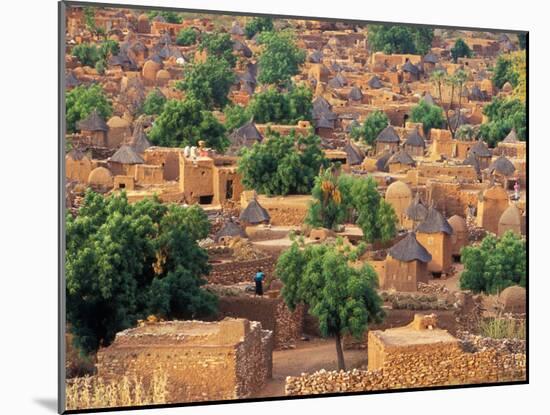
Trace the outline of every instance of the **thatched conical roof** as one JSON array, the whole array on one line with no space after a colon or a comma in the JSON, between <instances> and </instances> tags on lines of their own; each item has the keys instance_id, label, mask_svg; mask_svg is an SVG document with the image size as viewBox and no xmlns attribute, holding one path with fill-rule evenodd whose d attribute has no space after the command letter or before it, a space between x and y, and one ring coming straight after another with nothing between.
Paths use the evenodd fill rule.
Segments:
<instances>
[{"instance_id":1,"label":"thatched conical roof","mask_svg":"<svg viewBox=\"0 0 550 415\"><path fill-rule=\"evenodd\" d=\"M414 232L409 232L405 237L392 247L389 249L388 253L391 257L400 261L408 262L416 260L426 263L430 262L432 258L431 254L417 240Z\"/></svg>"},{"instance_id":2,"label":"thatched conical roof","mask_svg":"<svg viewBox=\"0 0 550 415\"><path fill-rule=\"evenodd\" d=\"M128 145L122 145L115 153L110 159L109 161L124 164L143 164L144 160Z\"/></svg>"},{"instance_id":3,"label":"thatched conical roof","mask_svg":"<svg viewBox=\"0 0 550 415\"><path fill-rule=\"evenodd\" d=\"M239 217L240 220L251 224L257 224L265 222L269 222L270 218L269 214L266 209L263 208L256 199L252 199L249 203L247 207L242 211Z\"/></svg>"},{"instance_id":4,"label":"thatched conical roof","mask_svg":"<svg viewBox=\"0 0 550 415\"><path fill-rule=\"evenodd\" d=\"M452 228L445 217L436 209L434 207L430 207L426 216L423 222L417 227L416 231L424 233L437 233L441 232L446 233L451 236L453 232Z\"/></svg>"}]
</instances>

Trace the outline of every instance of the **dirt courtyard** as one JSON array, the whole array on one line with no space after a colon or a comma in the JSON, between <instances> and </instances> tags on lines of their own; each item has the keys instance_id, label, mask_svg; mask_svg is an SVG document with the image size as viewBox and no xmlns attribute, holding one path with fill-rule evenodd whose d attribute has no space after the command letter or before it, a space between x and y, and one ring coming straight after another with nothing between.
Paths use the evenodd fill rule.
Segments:
<instances>
[{"instance_id":1,"label":"dirt courtyard","mask_svg":"<svg viewBox=\"0 0 550 415\"><path fill-rule=\"evenodd\" d=\"M273 377L261 391L253 397L284 396L285 380L287 376L297 376L303 373L312 373L321 369L330 370L337 370L337 361L335 343L334 339L313 338L308 341L298 341L295 349L283 350L278 350L273 352ZM366 350L344 350L346 369L352 369L367 365L367 354Z\"/></svg>"}]
</instances>

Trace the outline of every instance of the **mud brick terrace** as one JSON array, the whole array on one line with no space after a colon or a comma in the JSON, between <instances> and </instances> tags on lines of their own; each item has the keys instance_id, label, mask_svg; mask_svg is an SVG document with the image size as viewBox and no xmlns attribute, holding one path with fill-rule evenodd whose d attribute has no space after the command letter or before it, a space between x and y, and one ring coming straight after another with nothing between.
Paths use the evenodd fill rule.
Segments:
<instances>
[{"instance_id":1,"label":"mud brick terrace","mask_svg":"<svg viewBox=\"0 0 550 415\"><path fill-rule=\"evenodd\" d=\"M525 102L525 47L523 34L411 27L391 44L384 44L393 26L195 13L71 6L67 8L65 68L66 103L67 317L67 409L204 401L520 381L526 380L526 296L527 148ZM97 391L112 390L111 400L101 400Z\"/></svg>"}]
</instances>

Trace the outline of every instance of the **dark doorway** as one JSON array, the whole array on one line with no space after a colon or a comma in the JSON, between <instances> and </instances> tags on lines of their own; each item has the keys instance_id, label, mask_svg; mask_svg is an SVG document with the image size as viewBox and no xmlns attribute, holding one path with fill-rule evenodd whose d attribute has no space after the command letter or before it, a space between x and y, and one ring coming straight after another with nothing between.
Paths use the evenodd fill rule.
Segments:
<instances>
[{"instance_id":1,"label":"dark doorway","mask_svg":"<svg viewBox=\"0 0 550 415\"><path fill-rule=\"evenodd\" d=\"M233 197L233 180L227 180L226 185L226 196L225 194L226 200L231 200Z\"/></svg>"},{"instance_id":2,"label":"dark doorway","mask_svg":"<svg viewBox=\"0 0 550 415\"><path fill-rule=\"evenodd\" d=\"M213 199L213 195L209 195L207 196L200 196L199 199L199 204L205 205L208 204L212 204Z\"/></svg>"},{"instance_id":3,"label":"dark doorway","mask_svg":"<svg viewBox=\"0 0 550 415\"><path fill-rule=\"evenodd\" d=\"M125 184L126 183L119 183L119 189L124 189L126 187Z\"/></svg>"}]
</instances>

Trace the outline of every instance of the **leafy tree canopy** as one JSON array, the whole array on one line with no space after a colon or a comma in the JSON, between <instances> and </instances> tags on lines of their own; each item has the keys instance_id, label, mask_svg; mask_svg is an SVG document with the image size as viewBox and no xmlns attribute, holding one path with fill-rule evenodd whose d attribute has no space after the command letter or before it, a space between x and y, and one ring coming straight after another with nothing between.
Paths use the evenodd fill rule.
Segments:
<instances>
[{"instance_id":1,"label":"leafy tree canopy","mask_svg":"<svg viewBox=\"0 0 550 415\"><path fill-rule=\"evenodd\" d=\"M108 58L119 53L119 43L110 39L101 43L99 46L91 43L83 43L74 46L71 51L72 56L76 57L81 63L82 65L86 66L95 67L97 63L102 61L102 65L106 68L106 63Z\"/></svg>"},{"instance_id":2,"label":"leafy tree canopy","mask_svg":"<svg viewBox=\"0 0 550 415\"><path fill-rule=\"evenodd\" d=\"M455 42L454 46L451 49L451 56L454 62L457 63L458 59L458 58L463 57L469 57L468 58L472 56L472 52L468 45L466 43L462 38L458 38Z\"/></svg>"},{"instance_id":3,"label":"leafy tree canopy","mask_svg":"<svg viewBox=\"0 0 550 415\"><path fill-rule=\"evenodd\" d=\"M66 115L67 131L72 132L76 131L76 122L85 119L95 108L101 116L106 119L112 115L112 106L104 92L100 84L95 84L90 86L81 85L71 90L66 93Z\"/></svg>"},{"instance_id":4,"label":"leafy tree canopy","mask_svg":"<svg viewBox=\"0 0 550 415\"><path fill-rule=\"evenodd\" d=\"M164 146L196 146L199 140L204 140L208 146L214 148L219 151L222 151L229 145L224 126L219 122L210 111L206 111L199 101L193 98L188 98L182 101L176 100L168 100L165 104L162 111L155 121L149 135L151 142L157 145Z\"/></svg>"},{"instance_id":5,"label":"leafy tree canopy","mask_svg":"<svg viewBox=\"0 0 550 415\"><path fill-rule=\"evenodd\" d=\"M236 63L236 57L233 53L233 41L228 33L222 33L217 32L209 34L204 34L199 45L199 50L206 50L207 54L211 56L224 59L232 67L234 67Z\"/></svg>"},{"instance_id":6,"label":"leafy tree canopy","mask_svg":"<svg viewBox=\"0 0 550 415\"><path fill-rule=\"evenodd\" d=\"M207 237L209 224L206 214L198 206L188 207L162 204L156 199L148 199L130 205L124 193L107 197L88 191L76 217L69 214L66 219L66 269L67 291L67 317L77 348L87 353L97 350L99 346L108 346L117 332L135 325L137 320L152 314L168 318L188 319L211 315L216 309L216 298L200 287L205 283L202 276L209 272L208 255L195 241Z\"/></svg>"},{"instance_id":7,"label":"leafy tree canopy","mask_svg":"<svg viewBox=\"0 0 550 415\"><path fill-rule=\"evenodd\" d=\"M514 99L498 97L494 97L491 103L485 106L483 111L490 121L481 125L480 130L480 135L490 146L494 146L499 142L504 139L511 130L515 129L517 135L520 140L526 140L526 129L527 125L526 110L525 104L518 99Z\"/></svg>"},{"instance_id":8,"label":"leafy tree canopy","mask_svg":"<svg viewBox=\"0 0 550 415\"><path fill-rule=\"evenodd\" d=\"M425 101L423 99L420 103L413 107L411 113L411 121L414 122L423 123L423 130L425 135L428 135L432 128L442 128L445 124L445 119L443 110L439 106L435 105L431 105Z\"/></svg>"},{"instance_id":9,"label":"leafy tree canopy","mask_svg":"<svg viewBox=\"0 0 550 415\"><path fill-rule=\"evenodd\" d=\"M511 231L507 231L500 239L490 235L486 236L478 246L468 246L463 248L461 254L461 260L464 265L464 270L460 277L460 289L469 289L476 293L482 292L488 294L495 294L512 285L519 285L525 288L527 276L526 268L527 264L526 247L525 242L522 238Z\"/></svg>"},{"instance_id":10,"label":"leafy tree canopy","mask_svg":"<svg viewBox=\"0 0 550 415\"><path fill-rule=\"evenodd\" d=\"M259 35L259 43L264 46L259 58L259 64L260 70L258 78L259 83L281 85L288 84L293 76L299 73L300 66L304 63L306 55L305 51L299 48L296 44L294 36L291 31L285 31L281 32L264 32Z\"/></svg>"},{"instance_id":11,"label":"leafy tree canopy","mask_svg":"<svg viewBox=\"0 0 550 415\"><path fill-rule=\"evenodd\" d=\"M159 15L164 18L167 23L177 24L181 24L182 22L182 17L179 13L171 11L151 11L147 13L147 14L150 20L154 18Z\"/></svg>"},{"instance_id":12,"label":"leafy tree canopy","mask_svg":"<svg viewBox=\"0 0 550 415\"><path fill-rule=\"evenodd\" d=\"M493 69L493 74L492 79L493 83L497 88L501 89L506 82L509 82L512 86L516 87L519 79L519 74L516 72L511 55L502 55L499 56Z\"/></svg>"},{"instance_id":13,"label":"leafy tree canopy","mask_svg":"<svg viewBox=\"0 0 550 415\"><path fill-rule=\"evenodd\" d=\"M292 86L289 92L280 91L271 86L267 89L254 95L249 105L249 111L256 121L260 123L266 123L295 124L299 121L303 120L307 120L311 121L312 101L312 91L306 86Z\"/></svg>"},{"instance_id":14,"label":"leafy tree canopy","mask_svg":"<svg viewBox=\"0 0 550 415\"><path fill-rule=\"evenodd\" d=\"M244 107L239 105L227 105L224 110L224 116L225 120L224 124L227 131L231 132L243 125L251 119L251 115L248 107Z\"/></svg>"},{"instance_id":15,"label":"leafy tree canopy","mask_svg":"<svg viewBox=\"0 0 550 415\"><path fill-rule=\"evenodd\" d=\"M371 50L375 52L381 51L387 54L393 54L397 53L406 54L419 54L424 55L430 51L433 38L433 29L427 28L418 28L401 25L368 25L368 43Z\"/></svg>"},{"instance_id":16,"label":"leafy tree canopy","mask_svg":"<svg viewBox=\"0 0 550 415\"><path fill-rule=\"evenodd\" d=\"M246 36L250 39L258 33L266 31L273 31L273 20L269 17L253 17L245 26L245 32Z\"/></svg>"},{"instance_id":17,"label":"leafy tree canopy","mask_svg":"<svg viewBox=\"0 0 550 415\"><path fill-rule=\"evenodd\" d=\"M167 100L160 90L154 89L148 93L142 106L142 113L149 115L159 115L162 111L165 104Z\"/></svg>"},{"instance_id":18,"label":"leafy tree canopy","mask_svg":"<svg viewBox=\"0 0 550 415\"><path fill-rule=\"evenodd\" d=\"M224 107L229 101L228 97L228 93L235 80L235 75L232 69L224 59L213 56L208 56L205 62L196 62L186 67L183 80L178 83L177 87L185 91L188 97L199 100L207 109Z\"/></svg>"},{"instance_id":19,"label":"leafy tree canopy","mask_svg":"<svg viewBox=\"0 0 550 415\"><path fill-rule=\"evenodd\" d=\"M341 345L341 337L349 333L358 339L362 336L369 323L381 322L384 317L382 301L377 292L378 279L375 271L368 263L358 270L349 265L349 258L343 251L341 245L309 245L301 248L295 241L292 246L281 255L277 263L276 271L284 284L281 293L290 310L301 304L308 305L310 313L319 319L319 327L323 336L335 336L339 370L345 370L345 363Z\"/></svg>"},{"instance_id":20,"label":"leafy tree canopy","mask_svg":"<svg viewBox=\"0 0 550 415\"><path fill-rule=\"evenodd\" d=\"M256 143L252 148L243 150L238 169L242 177L242 181L245 187L267 195L306 194L310 192L315 179L321 167L327 165L327 161L320 147L320 138L312 134L306 137L293 133L284 136L271 132L263 143Z\"/></svg>"},{"instance_id":21,"label":"leafy tree canopy","mask_svg":"<svg viewBox=\"0 0 550 415\"><path fill-rule=\"evenodd\" d=\"M370 243L377 241L387 242L395 237L397 218L393 209L379 194L376 182L372 177L362 178L344 174L336 175L333 168L324 171L316 178L314 187L312 191L313 201L309 208L306 218L306 223L316 227L321 226L332 230L338 225L353 216L358 226L362 229L365 240Z\"/></svg>"},{"instance_id":22,"label":"leafy tree canopy","mask_svg":"<svg viewBox=\"0 0 550 415\"><path fill-rule=\"evenodd\" d=\"M189 46L195 44L197 40L197 34L195 30L191 28L186 28L181 30L180 31L176 38L176 44L180 46Z\"/></svg>"},{"instance_id":23,"label":"leafy tree canopy","mask_svg":"<svg viewBox=\"0 0 550 415\"><path fill-rule=\"evenodd\" d=\"M370 145L374 144L375 140L379 134L389 123L389 119L383 111L379 110L376 110L369 114L362 125L360 126L353 127L351 131L351 137L357 140L362 139L366 143Z\"/></svg>"}]
</instances>

